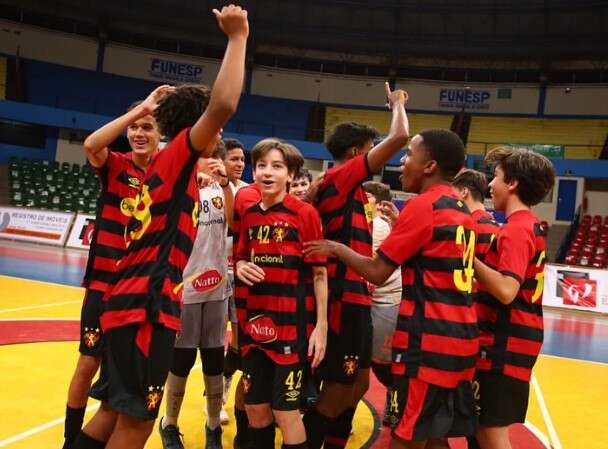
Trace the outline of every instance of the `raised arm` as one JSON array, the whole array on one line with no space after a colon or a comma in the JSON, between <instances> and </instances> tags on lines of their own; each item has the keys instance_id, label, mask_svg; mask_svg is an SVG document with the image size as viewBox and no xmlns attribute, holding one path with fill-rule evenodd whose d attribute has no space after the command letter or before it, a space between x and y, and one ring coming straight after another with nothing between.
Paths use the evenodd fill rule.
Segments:
<instances>
[{"instance_id":1,"label":"raised arm","mask_svg":"<svg viewBox=\"0 0 608 449\"><path fill-rule=\"evenodd\" d=\"M409 95L402 90L391 91L387 81L385 88L388 101L388 106L392 112L391 126L388 136L381 142L370 150L367 155L367 160L371 173L378 173L391 158L396 154L407 144L409 137L409 124L406 112L404 107Z\"/></svg>"},{"instance_id":2,"label":"raised arm","mask_svg":"<svg viewBox=\"0 0 608 449\"><path fill-rule=\"evenodd\" d=\"M220 28L228 36L228 42L225 54L218 75L214 84L208 106L205 111L190 131L190 138L194 149L203 152L203 156L209 156L213 150L209 144L214 141L217 135L235 112L239 101L244 81L246 44L249 31L247 17L247 12L238 6L231 5L222 8L221 12L216 9L212 10Z\"/></svg>"},{"instance_id":3,"label":"raised arm","mask_svg":"<svg viewBox=\"0 0 608 449\"><path fill-rule=\"evenodd\" d=\"M87 137L84 143L84 147L87 158L91 165L98 168L105 165L108 155L108 146L123 133L128 126L139 119L153 113L162 97L174 88L167 85L163 85L153 90L144 101L129 111L100 128Z\"/></svg>"}]
</instances>

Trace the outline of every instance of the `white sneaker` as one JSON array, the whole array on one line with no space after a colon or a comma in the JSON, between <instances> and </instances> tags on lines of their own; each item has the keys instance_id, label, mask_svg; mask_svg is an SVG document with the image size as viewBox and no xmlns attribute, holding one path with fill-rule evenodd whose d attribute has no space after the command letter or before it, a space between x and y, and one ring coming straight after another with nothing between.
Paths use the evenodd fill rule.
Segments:
<instances>
[{"instance_id":1,"label":"white sneaker","mask_svg":"<svg viewBox=\"0 0 608 449\"><path fill-rule=\"evenodd\" d=\"M229 422L230 421L229 416L223 406L220 412L220 421L221 425L227 425Z\"/></svg>"}]
</instances>

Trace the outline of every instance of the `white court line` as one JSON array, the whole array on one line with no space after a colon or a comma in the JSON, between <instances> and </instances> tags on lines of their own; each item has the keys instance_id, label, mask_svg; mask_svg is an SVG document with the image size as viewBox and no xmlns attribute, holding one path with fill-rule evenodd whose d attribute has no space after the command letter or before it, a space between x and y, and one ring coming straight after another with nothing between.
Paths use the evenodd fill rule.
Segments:
<instances>
[{"instance_id":1,"label":"white court line","mask_svg":"<svg viewBox=\"0 0 608 449\"><path fill-rule=\"evenodd\" d=\"M65 416L58 418L41 425L20 433L18 434L0 441L0 447L4 447L34 435L54 426L65 422ZM99 408L99 404L94 404L86 408L86 412L97 410Z\"/></svg>"},{"instance_id":2,"label":"white court line","mask_svg":"<svg viewBox=\"0 0 608 449\"><path fill-rule=\"evenodd\" d=\"M0 447L4 447L16 442L30 437L34 435L57 425L65 422L65 416L58 418L18 434L0 441ZM99 403L88 406L86 409L86 412L94 411L98 409L100 405ZM192 369L196 369L200 368L203 364L199 363L194 365Z\"/></svg>"},{"instance_id":3,"label":"white court line","mask_svg":"<svg viewBox=\"0 0 608 449\"><path fill-rule=\"evenodd\" d=\"M7 313L19 311L30 310L44 308L53 307L63 305L79 303L82 303L82 300L73 300L71 301L66 301L62 302L45 304L32 306L26 306L14 308L6 309L0 309L0 313Z\"/></svg>"},{"instance_id":4,"label":"white court line","mask_svg":"<svg viewBox=\"0 0 608 449\"><path fill-rule=\"evenodd\" d=\"M562 356L541 353L540 355L544 357L546 357L560 359L564 360L580 362L594 364L602 366L608 366L608 362L603 362L591 360L581 359Z\"/></svg>"},{"instance_id":5,"label":"white court line","mask_svg":"<svg viewBox=\"0 0 608 449\"><path fill-rule=\"evenodd\" d=\"M535 426L530 422L526 420L524 424L525 427L544 445L547 449L551 449L551 445L549 440L545 434L543 433Z\"/></svg>"},{"instance_id":6,"label":"white court line","mask_svg":"<svg viewBox=\"0 0 608 449\"><path fill-rule=\"evenodd\" d=\"M561 443L559 439L556 431L554 426L541 390L535 375L533 372L531 378L531 383L535 392L536 397L546 426L549 434L549 438L553 449L562 449Z\"/></svg>"}]
</instances>

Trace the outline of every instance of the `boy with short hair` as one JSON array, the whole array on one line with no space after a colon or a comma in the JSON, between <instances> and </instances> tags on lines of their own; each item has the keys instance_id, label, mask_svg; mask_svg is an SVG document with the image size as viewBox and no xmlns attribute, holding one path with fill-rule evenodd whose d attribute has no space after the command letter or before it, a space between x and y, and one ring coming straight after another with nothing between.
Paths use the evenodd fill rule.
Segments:
<instances>
[{"instance_id":1,"label":"boy with short hair","mask_svg":"<svg viewBox=\"0 0 608 449\"><path fill-rule=\"evenodd\" d=\"M490 184L490 190L495 209L506 213L507 221L499 230L483 262L475 259L475 276L479 284L480 294L476 302L480 331L480 351L475 379L480 428L477 439L482 448L510 449L508 429L512 423L524 422L527 410L530 378L543 341L543 319L542 306L543 276L545 256L545 235L539 219L531 212L531 207L541 202L553 186L555 173L551 161L539 154L526 150L499 147L492 150L486 155L485 162L495 165L494 178Z\"/></svg>"},{"instance_id":2,"label":"boy with short hair","mask_svg":"<svg viewBox=\"0 0 608 449\"><path fill-rule=\"evenodd\" d=\"M121 234L130 217L130 210L145 176L145 172L158 148L161 136L152 113L158 101L167 90L169 86L159 86L142 102L135 102L124 115L91 134L84 142L84 148L88 161L98 174L101 192L83 285L87 289L81 312L79 357L68 391L63 449L69 449L73 441L81 430L91 383L100 365L103 337L99 320L102 309L102 296L108 288L114 263L121 258L126 248ZM108 146L123 133L125 126L131 153L122 153L109 150Z\"/></svg>"},{"instance_id":3,"label":"boy with short hair","mask_svg":"<svg viewBox=\"0 0 608 449\"><path fill-rule=\"evenodd\" d=\"M301 168L295 175L293 180L289 186L289 193L294 196L303 201L306 201L308 192L312 182L312 176L310 172L305 168Z\"/></svg>"},{"instance_id":4,"label":"boy with short hair","mask_svg":"<svg viewBox=\"0 0 608 449\"><path fill-rule=\"evenodd\" d=\"M491 214L487 212L484 205L484 201L488 188L486 175L478 171L470 169L464 169L454 179L452 184L458 192L462 201L466 204L476 225L476 240L475 253L478 258L483 261L500 227Z\"/></svg>"},{"instance_id":5,"label":"boy with short hair","mask_svg":"<svg viewBox=\"0 0 608 449\"><path fill-rule=\"evenodd\" d=\"M245 51L248 32L247 13L239 7L231 5L213 12L221 29L229 37L226 53L210 98L208 87L188 85L181 86L166 94L155 111L155 116L163 134L171 140L149 167L124 235L127 248L126 253L117 265L115 282L104 297L105 307L100 321L107 338L100 379L93 388L91 395L103 401L100 409L83 430L74 444L74 449L95 448L143 448L158 412L169 367L176 334L180 327L182 273L191 251L200 211L198 190L194 171L198 158L211 153L219 140L221 129L237 108L243 83Z\"/></svg>"},{"instance_id":6,"label":"boy with short hair","mask_svg":"<svg viewBox=\"0 0 608 449\"><path fill-rule=\"evenodd\" d=\"M407 202L390 234L381 245L375 258L364 257L343 244L327 240L308 244L306 252L337 257L372 284L380 285L401 265L402 296L396 330L393 337L393 352L391 406L393 430L392 449L448 448L447 436L472 435L476 431L473 394L471 386L478 346L477 320L471 297L475 238L473 221L467 208L458 197L450 183L464 164L464 145L456 133L441 129L424 130L412 139L402 161L403 167L402 183L405 191L420 194Z\"/></svg>"},{"instance_id":7,"label":"boy with short hair","mask_svg":"<svg viewBox=\"0 0 608 449\"><path fill-rule=\"evenodd\" d=\"M319 239L322 235L320 218L314 207L286 193L287 183L291 181L302 157L294 146L274 139L264 139L252 149L255 182L260 189L261 201L246 210L240 218L240 229L235 255L237 276L248 288L246 298L237 297L239 328L239 346L241 350L246 409L249 420L250 446L259 449L274 449L274 420L282 431L284 449L306 449L306 434L299 410L308 356L312 358L312 367L318 366L325 354L327 327L327 276L324 256L306 257L302 251L304 242ZM310 324L307 286L312 276L316 306L316 322L312 330Z\"/></svg>"},{"instance_id":8,"label":"boy with short hair","mask_svg":"<svg viewBox=\"0 0 608 449\"><path fill-rule=\"evenodd\" d=\"M366 282L361 276L335 258L328 259L329 298L328 311L329 328L328 339L328 354L317 373L323 382L318 402L305 413L305 421L310 449L318 449L325 443L326 448L340 448L345 446L349 437L356 406L369 387L369 370L371 362L372 331L370 309L371 299ZM377 131L367 126L354 123L339 123L325 144L337 163L323 175L316 198L316 205L322 219L325 238L341 242L351 247L364 256L372 257L371 211L364 191L361 186L373 173L378 173L390 158L394 156L407 142L409 135L409 127L404 106L408 96L402 89L392 92L386 82L385 89L388 105L392 112L391 128L388 136L376 146L372 144L378 135Z\"/></svg>"}]
</instances>

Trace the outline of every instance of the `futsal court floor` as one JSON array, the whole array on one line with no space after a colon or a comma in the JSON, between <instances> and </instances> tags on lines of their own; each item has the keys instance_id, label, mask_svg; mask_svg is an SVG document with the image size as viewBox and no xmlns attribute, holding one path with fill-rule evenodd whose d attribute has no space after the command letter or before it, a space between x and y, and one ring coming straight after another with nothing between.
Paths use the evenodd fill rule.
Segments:
<instances>
[{"instance_id":1,"label":"futsal court floor","mask_svg":"<svg viewBox=\"0 0 608 449\"><path fill-rule=\"evenodd\" d=\"M0 446L12 449L59 449L63 443L63 419L68 384L77 358L78 321L83 292L79 286L86 263L87 252L5 241L0 242ZM514 449L533 449L547 447L570 449L608 449L608 317L582 313L563 312L547 309L545 313L545 344L534 371L526 426L513 427ZM381 385L372 377L371 388L357 410L353 433L347 449L372 448L387 448L391 432L380 424L385 394ZM202 376L199 363L190 376L180 421L187 449L204 448L203 426L204 422ZM223 437L224 449L232 448L234 426L224 426ZM155 429L145 449L161 449L162 445ZM467 446L460 438L449 441L453 449L462 449ZM87 420L99 405L90 400ZM232 399L227 408L232 418Z\"/></svg>"}]
</instances>

